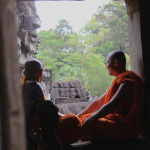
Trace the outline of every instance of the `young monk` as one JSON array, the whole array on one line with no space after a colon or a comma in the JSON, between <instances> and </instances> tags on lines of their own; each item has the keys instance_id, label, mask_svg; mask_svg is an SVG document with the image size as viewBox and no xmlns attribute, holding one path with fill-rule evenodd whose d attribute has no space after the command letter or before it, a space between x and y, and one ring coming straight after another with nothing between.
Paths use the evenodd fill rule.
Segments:
<instances>
[{"instance_id":1,"label":"young monk","mask_svg":"<svg viewBox=\"0 0 150 150\"><path fill-rule=\"evenodd\" d=\"M60 145L54 133L54 131L57 127L59 122L59 118L58 111L57 107L53 105L51 101L46 101L44 95L43 91L40 84L43 78L43 67L41 63L41 62L36 59L31 59L26 62L24 67L25 69L24 74L25 78L23 90L24 102L25 107L26 125L27 136L28 144L28 148L29 150L35 148L35 149L42 148L45 150L49 150L51 146L51 148L59 150L60 149ZM37 141L37 136L40 129L41 129L40 133L41 132L43 139L43 145L41 145L42 143Z\"/></svg>"},{"instance_id":2,"label":"young monk","mask_svg":"<svg viewBox=\"0 0 150 150\"><path fill-rule=\"evenodd\" d=\"M94 139L102 139L123 140L127 140L132 139L138 137L141 130L142 118L144 102L144 90L143 83L140 77L137 76L134 72L126 70L126 61L124 53L121 51L114 51L109 54L107 58L106 67L108 70L110 76L114 76L116 77L107 92L104 93L101 97L94 101L86 108L80 113L78 115L80 118L82 123L82 127L84 135L88 136Z\"/></svg>"},{"instance_id":3,"label":"young monk","mask_svg":"<svg viewBox=\"0 0 150 150\"><path fill-rule=\"evenodd\" d=\"M73 142L77 141L80 136L81 132L81 124L80 120L77 115L72 114L64 115L60 113L55 105L53 105L51 101L46 101L44 95L42 88L40 84L43 78L43 67L41 63L41 62L36 59L29 59L25 64L25 69L24 73L25 79L24 83L22 82L24 86L23 90L26 116L27 128L27 133L37 133L39 128L41 128L42 133L44 140L44 144L45 150L49 149L51 147L52 149L52 143L54 147L55 146L54 150L58 148L54 140L55 131L58 138L61 143L69 144ZM40 123L38 121L37 117L38 115Z\"/></svg>"}]
</instances>

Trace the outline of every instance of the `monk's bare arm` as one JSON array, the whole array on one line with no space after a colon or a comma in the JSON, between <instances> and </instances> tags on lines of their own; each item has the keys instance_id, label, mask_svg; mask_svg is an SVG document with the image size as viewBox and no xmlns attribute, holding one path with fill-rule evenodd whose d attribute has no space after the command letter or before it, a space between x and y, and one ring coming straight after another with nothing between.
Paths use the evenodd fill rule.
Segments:
<instances>
[{"instance_id":1,"label":"monk's bare arm","mask_svg":"<svg viewBox=\"0 0 150 150\"><path fill-rule=\"evenodd\" d=\"M108 92L105 92L101 97L95 100L90 104L81 112L77 115L80 117L85 114L90 113L92 113L96 111L102 106L103 102L105 99L106 93Z\"/></svg>"},{"instance_id":2,"label":"monk's bare arm","mask_svg":"<svg viewBox=\"0 0 150 150\"><path fill-rule=\"evenodd\" d=\"M108 103L104 105L94 114L90 117L87 119L92 119L96 120L105 116L113 111L118 105L122 103L123 100L131 97L133 92L132 91L132 84L129 82L125 82L121 84L117 92L116 93Z\"/></svg>"}]
</instances>

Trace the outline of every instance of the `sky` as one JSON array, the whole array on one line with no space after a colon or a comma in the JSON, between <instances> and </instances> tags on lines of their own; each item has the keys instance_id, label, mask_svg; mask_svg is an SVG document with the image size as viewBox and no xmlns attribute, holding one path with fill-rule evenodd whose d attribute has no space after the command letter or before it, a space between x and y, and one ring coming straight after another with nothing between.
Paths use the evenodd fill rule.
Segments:
<instances>
[{"instance_id":1,"label":"sky","mask_svg":"<svg viewBox=\"0 0 150 150\"><path fill-rule=\"evenodd\" d=\"M38 28L38 33L41 30L47 30L51 28L54 29L56 25L57 26L59 21L62 19L66 19L73 28L73 31L78 32L91 18L94 13L95 13L99 6L110 2L112 0L85 0L83 1L37 1L35 2L38 14L41 20L42 24L41 28L39 30Z\"/></svg>"}]
</instances>

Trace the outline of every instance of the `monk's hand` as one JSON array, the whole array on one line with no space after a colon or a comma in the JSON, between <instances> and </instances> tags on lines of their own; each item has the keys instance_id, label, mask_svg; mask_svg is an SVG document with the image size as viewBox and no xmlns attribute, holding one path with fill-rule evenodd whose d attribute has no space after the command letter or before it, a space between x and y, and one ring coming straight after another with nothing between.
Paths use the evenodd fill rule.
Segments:
<instances>
[{"instance_id":1,"label":"monk's hand","mask_svg":"<svg viewBox=\"0 0 150 150\"><path fill-rule=\"evenodd\" d=\"M84 137L88 136L89 131L92 123L93 122L93 118L91 117L89 117L84 123L82 127L82 132L83 136L86 136Z\"/></svg>"}]
</instances>

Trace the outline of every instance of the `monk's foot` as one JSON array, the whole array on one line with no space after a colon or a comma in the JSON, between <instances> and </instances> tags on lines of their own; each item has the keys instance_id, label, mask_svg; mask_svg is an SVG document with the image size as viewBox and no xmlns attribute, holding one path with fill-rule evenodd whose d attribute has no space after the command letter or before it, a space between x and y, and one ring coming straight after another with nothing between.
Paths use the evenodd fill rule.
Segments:
<instances>
[{"instance_id":1,"label":"monk's foot","mask_svg":"<svg viewBox=\"0 0 150 150\"><path fill-rule=\"evenodd\" d=\"M85 137L80 137L79 141L82 141L80 142L85 141L91 141L91 137L89 136Z\"/></svg>"}]
</instances>

